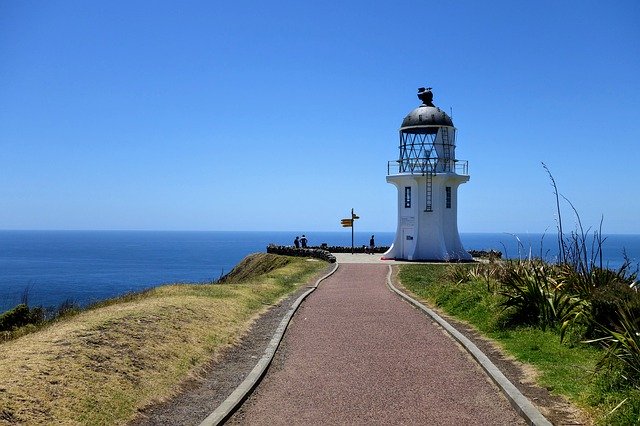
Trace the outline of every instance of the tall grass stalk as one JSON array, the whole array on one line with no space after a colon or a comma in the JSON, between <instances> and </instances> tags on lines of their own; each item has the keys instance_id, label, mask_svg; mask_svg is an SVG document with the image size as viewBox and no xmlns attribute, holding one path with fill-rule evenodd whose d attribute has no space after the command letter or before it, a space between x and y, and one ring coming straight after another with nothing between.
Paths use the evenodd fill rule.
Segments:
<instances>
[{"instance_id":1,"label":"tall grass stalk","mask_svg":"<svg viewBox=\"0 0 640 426\"><path fill-rule=\"evenodd\" d=\"M558 228L559 232L558 239L559 253L560 257L563 262L566 260L565 255L563 236L562 218L561 213L560 207L559 196L556 183L554 178L550 171L544 162L542 162L542 167L546 170L548 175L550 179L554 190L554 194L556 199L556 208L557 212Z\"/></svg>"}]
</instances>

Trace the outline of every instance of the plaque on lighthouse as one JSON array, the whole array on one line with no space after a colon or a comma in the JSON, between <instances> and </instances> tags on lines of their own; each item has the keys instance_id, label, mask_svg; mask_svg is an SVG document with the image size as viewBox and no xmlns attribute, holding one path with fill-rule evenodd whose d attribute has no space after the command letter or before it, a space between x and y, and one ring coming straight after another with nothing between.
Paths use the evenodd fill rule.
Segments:
<instances>
[{"instance_id":1,"label":"plaque on lighthouse","mask_svg":"<svg viewBox=\"0 0 640 426\"><path fill-rule=\"evenodd\" d=\"M473 260L463 247L459 235L457 224L458 187L470 179L467 162L456 158L456 130L450 117L433 103L433 93L431 88L420 87L418 91L418 97L422 103L406 115L399 130L399 150L397 159L388 162L388 173L386 180L397 188L397 227L394 242L382 258L404 260L459 261Z\"/></svg>"}]
</instances>

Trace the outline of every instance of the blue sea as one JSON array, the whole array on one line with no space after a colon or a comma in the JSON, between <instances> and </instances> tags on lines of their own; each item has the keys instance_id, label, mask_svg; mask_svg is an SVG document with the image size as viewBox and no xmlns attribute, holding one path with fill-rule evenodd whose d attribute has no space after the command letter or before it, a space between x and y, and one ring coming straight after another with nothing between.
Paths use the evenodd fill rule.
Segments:
<instances>
[{"instance_id":1,"label":"blue sea","mask_svg":"<svg viewBox=\"0 0 640 426\"><path fill-rule=\"evenodd\" d=\"M0 231L0 313L18 304L26 292L30 306L55 306L67 300L84 306L97 301L165 283L211 282L232 269L242 258L251 253L264 251L269 243L290 245L296 235L290 232L232 232L214 231L210 232L136 231ZM557 241L554 235L492 233L462 233L461 238L466 249L497 249L509 258L536 256L552 260L557 252ZM609 235L604 244L605 263L611 268L618 268L624 260L623 249L634 264L640 261L640 235ZM309 244L351 245L351 232L307 232ZM390 245L394 237L394 232L375 232L377 245ZM371 232L355 232L355 245L368 244Z\"/></svg>"}]
</instances>

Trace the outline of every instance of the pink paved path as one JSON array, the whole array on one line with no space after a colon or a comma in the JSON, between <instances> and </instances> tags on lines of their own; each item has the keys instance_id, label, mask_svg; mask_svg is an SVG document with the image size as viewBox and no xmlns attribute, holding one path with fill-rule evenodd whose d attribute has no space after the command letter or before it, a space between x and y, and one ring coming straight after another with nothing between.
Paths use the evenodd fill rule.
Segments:
<instances>
[{"instance_id":1,"label":"pink paved path","mask_svg":"<svg viewBox=\"0 0 640 426\"><path fill-rule=\"evenodd\" d=\"M386 286L387 266L372 264L341 264L337 272L322 284L299 308L269 371L262 382L230 422L246 424L377 424L505 425L525 424L483 372L447 335L424 315L396 296Z\"/></svg>"}]
</instances>

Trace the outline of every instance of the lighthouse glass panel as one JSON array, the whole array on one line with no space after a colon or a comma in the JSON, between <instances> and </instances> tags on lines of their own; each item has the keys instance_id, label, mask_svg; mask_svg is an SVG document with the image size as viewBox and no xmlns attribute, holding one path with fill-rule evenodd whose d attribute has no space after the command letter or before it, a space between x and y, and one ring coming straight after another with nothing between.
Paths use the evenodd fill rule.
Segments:
<instances>
[{"instance_id":1,"label":"lighthouse glass panel","mask_svg":"<svg viewBox=\"0 0 640 426\"><path fill-rule=\"evenodd\" d=\"M437 132L436 128L429 128L425 130L430 133L408 133L400 132L400 158L399 160L401 173L420 173L433 172L435 167L436 159L434 148Z\"/></svg>"},{"instance_id":2,"label":"lighthouse glass panel","mask_svg":"<svg viewBox=\"0 0 640 426\"><path fill-rule=\"evenodd\" d=\"M411 187L405 187L405 196L404 200L405 208L410 208L411 206Z\"/></svg>"}]
</instances>

